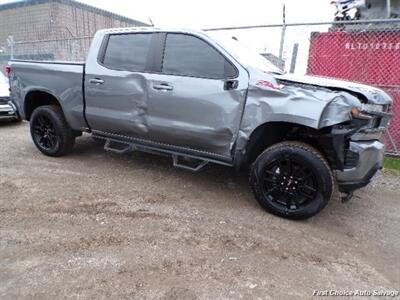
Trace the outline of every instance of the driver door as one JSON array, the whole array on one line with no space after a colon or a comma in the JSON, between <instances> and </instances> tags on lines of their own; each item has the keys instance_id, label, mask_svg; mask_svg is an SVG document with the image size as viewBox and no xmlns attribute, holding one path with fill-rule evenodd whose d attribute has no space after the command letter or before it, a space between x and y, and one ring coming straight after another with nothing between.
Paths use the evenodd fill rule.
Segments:
<instances>
[{"instance_id":1,"label":"driver door","mask_svg":"<svg viewBox=\"0 0 400 300\"><path fill-rule=\"evenodd\" d=\"M184 33L165 33L164 45L161 49L162 61L158 71L147 75L148 83L148 100L149 138L163 144L176 146L203 154L216 156L229 161L232 157L232 150L237 137L242 115L248 83L248 73L239 65L234 63L215 45L200 37Z\"/></svg>"}]
</instances>

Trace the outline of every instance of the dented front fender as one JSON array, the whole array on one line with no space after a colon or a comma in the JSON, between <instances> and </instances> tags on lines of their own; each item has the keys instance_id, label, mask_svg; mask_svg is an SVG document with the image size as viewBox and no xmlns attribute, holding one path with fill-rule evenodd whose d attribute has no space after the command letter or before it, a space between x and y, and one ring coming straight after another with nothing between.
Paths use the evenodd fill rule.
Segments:
<instances>
[{"instance_id":1,"label":"dented front fender","mask_svg":"<svg viewBox=\"0 0 400 300\"><path fill-rule=\"evenodd\" d=\"M315 129L319 129L348 121L352 118L350 110L354 107L361 108L361 102L354 96L348 92L303 84L293 83L285 83L277 80L272 76L263 73L263 78L261 81L258 76L251 77L242 123L240 128L238 144L238 149L244 149L253 131L260 125L271 122L283 122L297 124Z\"/></svg>"}]
</instances>

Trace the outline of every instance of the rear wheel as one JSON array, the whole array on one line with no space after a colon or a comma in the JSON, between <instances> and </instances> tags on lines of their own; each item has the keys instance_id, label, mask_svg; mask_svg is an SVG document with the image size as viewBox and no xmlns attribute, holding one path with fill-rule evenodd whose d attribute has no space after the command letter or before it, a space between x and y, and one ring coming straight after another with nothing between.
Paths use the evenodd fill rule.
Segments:
<instances>
[{"instance_id":1,"label":"rear wheel","mask_svg":"<svg viewBox=\"0 0 400 300\"><path fill-rule=\"evenodd\" d=\"M334 184L333 175L328 164L320 153L315 149L307 144L295 142L285 142L273 146L264 151L257 159L253 165L251 172L250 181L254 194L261 206L269 212L282 217L290 219L305 219L314 216L323 209L331 198Z\"/></svg>"},{"instance_id":2,"label":"rear wheel","mask_svg":"<svg viewBox=\"0 0 400 300\"><path fill-rule=\"evenodd\" d=\"M42 106L35 109L31 117L30 124L30 129L32 138L37 148L44 154L50 156L57 157L65 155L73 148L75 141L75 134L66 121L60 106L50 105L48 106Z\"/></svg>"}]
</instances>

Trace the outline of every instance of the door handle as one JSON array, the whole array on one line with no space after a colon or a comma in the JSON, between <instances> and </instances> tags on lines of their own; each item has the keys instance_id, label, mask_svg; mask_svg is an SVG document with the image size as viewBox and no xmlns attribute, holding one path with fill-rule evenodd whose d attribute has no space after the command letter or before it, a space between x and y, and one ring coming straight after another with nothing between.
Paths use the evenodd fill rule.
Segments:
<instances>
[{"instance_id":1,"label":"door handle","mask_svg":"<svg viewBox=\"0 0 400 300\"><path fill-rule=\"evenodd\" d=\"M153 89L163 91L171 91L173 90L173 86L170 85L166 83L160 83L162 84L153 85Z\"/></svg>"},{"instance_id":2,"label":"door handle","mask_svg":"<svg viewBox=\"0 0 400 300\"><path fill-rule=\"evenodd\" d=\"M90 79L89 82L90 84L99 85L104 84L105 82L104 80L97 78L93 78L95 79Z\"/></svg>"}]
</instances>

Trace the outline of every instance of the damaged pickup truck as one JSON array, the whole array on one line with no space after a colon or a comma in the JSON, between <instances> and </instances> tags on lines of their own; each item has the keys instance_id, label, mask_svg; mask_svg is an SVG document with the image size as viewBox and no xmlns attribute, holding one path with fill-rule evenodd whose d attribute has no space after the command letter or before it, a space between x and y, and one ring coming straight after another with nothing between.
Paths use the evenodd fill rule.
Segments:
<instances>
[{"instance_id":1,"label":"damaged pickup truck","mask_svg":"<svg viewBox=\"0 0 400 300\"><path fill-rule=\"evenodd\" d=\"M387 94L376 88L353 83L314 77L285 75L259 55L252 53L232 39L219 39L198 31L149 28L105 29L96 34L85 63L39 62L14 60L9 63L11 94L23 118L30 121L32 139L39 150L48 156L63 156L71 150L77 137L84 132L91 133L94 138L104 140L106 150L122 153L137 150L170 155L175 166L197 172L209 163L216 163L240 169L250 169L250 184L260 205L269 212L290 219L303 219L313 216L323 209L331 198L336 180L340 191L349 199L353 191L367 185L383 164L384 146L380 140L388 125L392 100Z\"/></svg>"}]
</instances>

